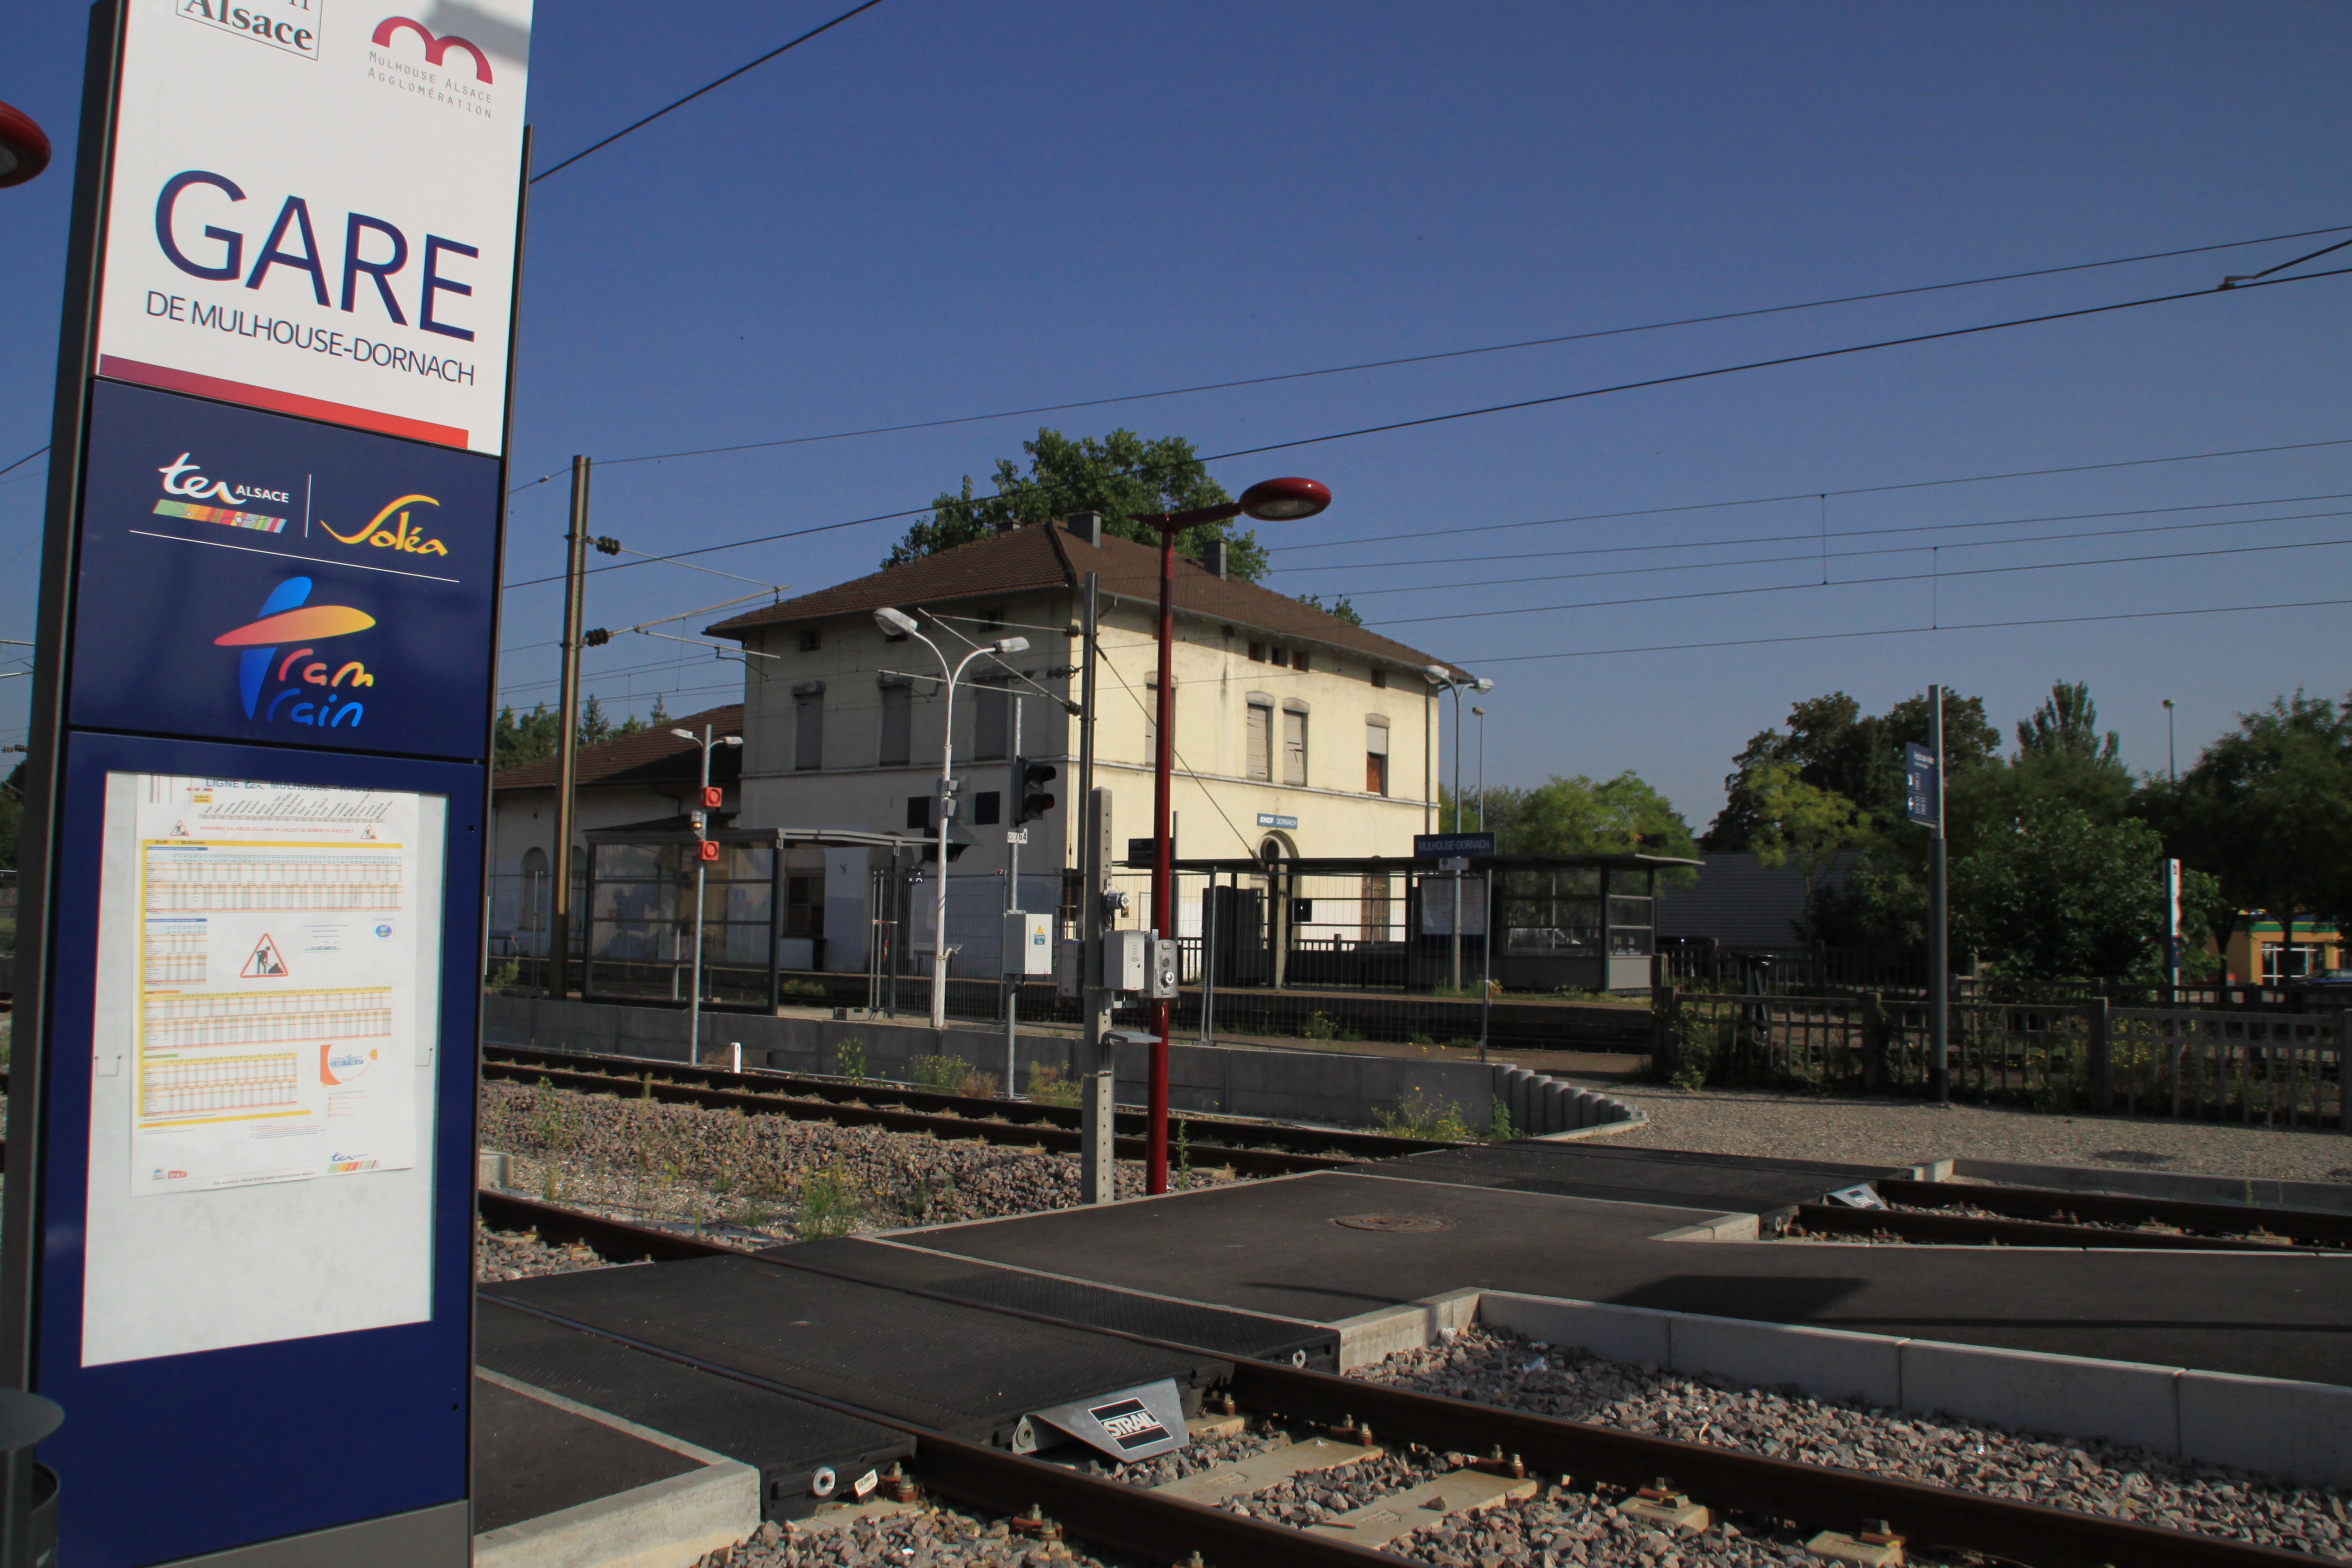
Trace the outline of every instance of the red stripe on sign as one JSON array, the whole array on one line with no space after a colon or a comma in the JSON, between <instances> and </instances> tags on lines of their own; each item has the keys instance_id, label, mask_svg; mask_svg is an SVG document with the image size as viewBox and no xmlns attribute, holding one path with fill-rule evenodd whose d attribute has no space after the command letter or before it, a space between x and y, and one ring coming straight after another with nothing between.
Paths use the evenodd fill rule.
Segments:
<instances>
[{"instance_id":1,"label":"red stripe on sign","mask_svg":"<svg viewBox=\"0 0 2352 1568\"><path fill-rule=\"evenodd\" d=\"M112 356L100 356L98 372L101 376L148 386L460 448L469 447L469 432L464 428L448 426Z\"/></svg>"}]
</instances>

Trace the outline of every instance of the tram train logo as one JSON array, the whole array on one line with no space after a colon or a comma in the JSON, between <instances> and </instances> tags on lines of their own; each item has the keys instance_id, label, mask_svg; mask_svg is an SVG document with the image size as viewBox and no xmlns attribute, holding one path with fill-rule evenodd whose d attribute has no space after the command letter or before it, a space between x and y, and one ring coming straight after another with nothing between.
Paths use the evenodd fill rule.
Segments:
<instances>
[{"instance_id":1,"label":"tram train logo","mask_svg":"<svg viewBox=\"0 0 2352 1568\"><path fill-rule=\"evenodd\" d=\"M350 606L308 604L314 580L304 575L282 581L265 599L255 620L213 638L215 646L240 648L239 690L246 716L264 721L357 728L364 720L365 704L357 699L358 690L375 686L375 677L359 659L344 661L339 667L324 659L312 659L318 643L376 626L375 617ZM281 657L280 648L298 643Z\"/></svg>"},{"instance_id":2,"label":"tram train logo","mask_svg":"<svg viewBox=\"0 0 2352 1568\"><path fill-rule=\"evenodd\" d=\"M327 1086L345 1085L360 1077L377 1058L379 1053L373 1049L364 1050L355 1046L339 1046L330 1042L320 1047L320 1075L322 1083Z\"/></svg>"},{"instance_id":3,"label":"tram train logo","mask_svg":"<svg viewBox=\"0 0 2352 1568\"><path fill-rule=\"evenodd\" d=\"M1088 1413L1122 1449L1130 1451L1166 1439L1169 1433L1140 1400L1129 1398L1089 1409Z\"/></svg>"}]
</instances>

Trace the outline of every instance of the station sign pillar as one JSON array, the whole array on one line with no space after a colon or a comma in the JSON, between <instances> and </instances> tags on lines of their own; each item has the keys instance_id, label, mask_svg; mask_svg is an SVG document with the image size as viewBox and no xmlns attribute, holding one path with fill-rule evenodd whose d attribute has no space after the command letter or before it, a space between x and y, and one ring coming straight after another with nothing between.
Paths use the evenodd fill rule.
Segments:
<instances>
[{"instance_id":1,"label":"station sign pillar","mask_svg":"<svg viewBox=\"0 0 2352 1568\"><path fill-rule=\"evenodd\" d=\"M332 0L103 0L92 11L55 414L24 819L0 1294L0 1382L56 1400L66 1420L39 1452L59 1483L60 1561L81 1568L468 1562L474 1154L491 732L523 186L530 0L476 0L408 15Z\"/></svg>"}]
</instances>

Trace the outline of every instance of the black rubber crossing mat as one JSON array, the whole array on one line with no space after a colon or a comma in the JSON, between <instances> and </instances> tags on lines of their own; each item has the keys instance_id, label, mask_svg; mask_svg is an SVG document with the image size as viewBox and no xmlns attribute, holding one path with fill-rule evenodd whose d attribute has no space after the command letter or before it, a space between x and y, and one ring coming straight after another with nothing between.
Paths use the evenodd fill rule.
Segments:
<instances>
[{"instance_id":1,"label":"black rubber crossing mat","mask_svg":"<svg viewBox=\"0 0 2352 1568\"><path fill-rule=\"evenodd\" d=\"M1230 1361L1204 1354L1167 1351L1061 1324L1040 1322L743 1257L702 1259L561 1274L482 1287L483 1298L509 1300L598 1330L953 1435L1009 1446L1015 1426L1027 1413L1170 1377L1185 1391L1187 1412L1198 1411L1200 1389L1230 1375Z\"/></svg>"},{"instance_id":2,"label":"black rubber crossing mat","mask_svg":"<svg viewBox=\"0 0 2352 1568\"><path fill-rule=\"evenodd\" d=\"M1745 1157L1659 1149L1609 1147L1590 1143L1523 1140L1506 1143L1466 1147L1360 1163L1345 1168L1352 1173L1691 1209L1775 1216L1833 1191L1883 1177L1910 1175L1909 1168Z\"/></svg>"},{"instance_id":3,"label":"black rubber crossing mat","mask_svg":"<svg viewBox=\"0 0 2352 1568\"><path fill-rule=\"evenodd\" d=\"M826 1470L843 1486L870 1469L913 1453L913 1440L899 1431L617 1344L487 1298L479 1303L476 1321L477 1366L751 1466L761 1472L764 1516L779 1519L798 1517L821 1500L817 1484ZM500 1450L485 1477L496 1484L507 1474L527 1475L546 1462L525 1450ZM569 1485L597 1484L589 1496L602 1496L638 1483L602 1473L595 1459L584 1459Z\"/></svg>"},{"instance_id":4,"label":"black rubber crossing mat","mask_svg":"<svg viewBox=\"0 0 2352 1568\"><path fill-rule=\"evenodd\" d=\"M1317 1323L1176 1300L992 1264L953 1254L921 1250L921 1232L895 1244L849 1238L790 1244L764 1250L760 1255L783 1266L808 1269L948 1297L966 1303L1050 1319L1079 1327L1107 1329L1227 1355L1336 1372L1339 1337L1336 1331Z\"/></svg>"},{"instance_id":5,"label":"black rubber crossing mat","mask_svg":"<svg viewBox=\"0 0 2352 1568\"><path fill-rule=\"evenodd\" d=\"M702 1461L478 1377L474 1383L471 1421L474 1456L473 1519L477 1534L515 1524L703 1468Z\"/></svg>"}]
</instances>

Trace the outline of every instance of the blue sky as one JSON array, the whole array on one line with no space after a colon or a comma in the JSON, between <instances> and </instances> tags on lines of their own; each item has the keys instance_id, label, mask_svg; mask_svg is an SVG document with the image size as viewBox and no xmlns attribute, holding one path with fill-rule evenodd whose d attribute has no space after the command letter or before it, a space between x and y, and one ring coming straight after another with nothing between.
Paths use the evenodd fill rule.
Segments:
<instances>
[{"instance_id":1,"label":"blue sky","mask_svg":"<svg viewBox=\"0 0 2352 1568\"><path fill-rule=\"evenodd\" d=\"M524 294L514 475L515 498L509 580L560 569L566 464L989 412L1894 288L2350 223L2352 14L2339 5L1669 5L1145 4L893 0L536 187ZM1283 591L1347 593L1390 634L1490 674L1489 781L1640 771L1704 826L1733 751L1799 699L1841 687L1875 710L1941 679L2016 720L2055 679L2086 679L2135 767L2165 765L2162 697L2177 699L2183 756L2282 689L2345 690L2352 606L1555 658L1544 654L2351 597L2352 445L1869 494L1874 486L2347 438L2346 277L1501 414L1217 464L1229 489L1276 472L1324 478L1338 499L1323 519L1265 528ZM2208 286L2326 242L2313 240L1893 300L1056 414L599 470L595 529L654 552L907 509L1017 450L1036 425L1183 435L1210 452L1839 345ZM542 167L835 12L838 2L647 8L578 2L541 8L531 106ZM40 1L13 17L0 91L59 138L61 167L0 202L0 464L45 440L83 29L81 8ZM615 713L723 701L739 669L640 638L594 654L587 683ZM721 570L805 590L873 569L903 521L697 558ZM595 578L589 623L619 626L754 588L659 564ZM0 636L27 635L41 502L37 463L0 479ZM502 684L518 704L553 694L556 589L512 590ZM1804 500L1474 533L1472 527L1774 495ZM1967 541L2251 518L2294 519L1987 547ZM2189 551L2172 560L1993 574L1981 569ZM22 737L24 681L0 683L0 736ZM1823 588L1822 533L1832 578L1942 576ZM1620 608L1515 609L1703 593Z\"/></svg>"}]
</instances>

